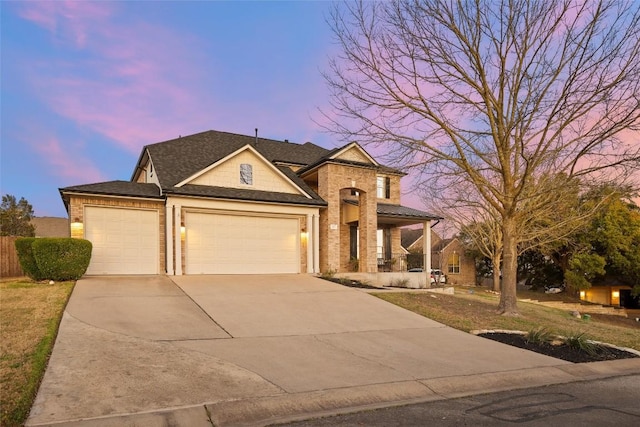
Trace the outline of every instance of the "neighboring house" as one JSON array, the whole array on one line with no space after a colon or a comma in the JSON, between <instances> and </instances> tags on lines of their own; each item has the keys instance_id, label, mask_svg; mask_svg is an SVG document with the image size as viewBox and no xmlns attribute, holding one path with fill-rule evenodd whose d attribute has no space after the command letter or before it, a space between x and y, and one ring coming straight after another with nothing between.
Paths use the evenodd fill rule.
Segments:
<instances>
[{"instance_id":1,"label":"neighboring house","mask_svg":"<svg viewBox=\"0 0 640 427\"><path fill-rule=\"evenodd\" d=\"M595 284L590 288L579 292L580 299L586 301L599 304L638 310L640 307L640 295L634 295L632 287L617 283L605 284Z\"/></svg>"},{"instance_id":2,"label":"neighboring house","mask_svg":"<svg viewBox=\"0 0 640 427\"><path fill-rule=\"evenodd\" d=\"M69 219L60 217L33 217L30 222L35 226L35 237L70 237Z\"/></svg>"},{"instance_id":3,"label":"neighboring house","mask_svg":"<svg viewBox=\"0 0 640 427\"><path fill-rule=\"evenodd\" d=\"M144 146L130 181L112 181L61 188L60 193L69 214L71 236L91 240L94 252L86 274L220 274L345 272L356 267L360 272L377 272L383 265L398 269L403 265L391 261L401 254L400 227L420 223L430 231L430 222L438 216L400 205L400 180L404 173L380 164L355 142L334 150L328 150L311 143L298 144L216 131L202 133Z\"/></svg>"},{"instance_id":4,"label":"neighboring house","mask_svg":"<svg viewBox=\"0 0 640 427\"><path fill-rule=\"evenodd\" d=\"M464 285L476 283L476 277L475 260L467 255L464 247L458 238L442 239L435 231L431 230L431 268L440 270L447 276L447 283ZM402 229L402 239L403 245L410 254L423 254L423 239L422 230L408 229Z\"/></svg>"}]
</instances>

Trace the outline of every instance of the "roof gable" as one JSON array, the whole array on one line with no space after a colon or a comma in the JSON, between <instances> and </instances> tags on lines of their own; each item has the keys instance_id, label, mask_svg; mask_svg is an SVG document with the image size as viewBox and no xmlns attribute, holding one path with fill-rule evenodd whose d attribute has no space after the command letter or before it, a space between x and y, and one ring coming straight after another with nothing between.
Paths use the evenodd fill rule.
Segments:
<instances>
[{"instance_id":1,"label":"roof gable","mask_svg":"<svg viewBox=\"0 0 640 427\"><path fill-rule=\"evenodd\" d=\"M299 194L311 198L306 192L291 180L279 169L261 155L256 149L249 145L245 145L239 149L189 177L177 184L176 187L181 187L185 185L197 185L272 192L278 193ZM250 184L242 183L240 179L240 173L241 165L249 165L252 179Z\"/></svg>"},{"instance_id":2,"label":"roof gable","mask_svg":"<svg viewBox=\"0 0 640 427\"><path fill-rule=\"evenodd\" d=\"M358 163L371 164L375 166L379 166L379 164L358 144L354 142L340 149L332 155L331 154L330 159L335 160L339 160Z\"/></svg>"},{"instance_id":3,"label":"roof gable","mask_svg":"<svg viewBox=\"0 0 640 427\"><path fill-rule=\"evenodd\" d=\"M329 156L328 155L328 159L333 160L342 160L342 161L359 163L370 164L376 166L380 166L378 162L377 162L357 143L353 142L343 147L338 149Z\"/></svg>"},{"instance_id":4,"label":"roof gable","mask_svg":"<svg viewBox=\"0 0 640 427\"><path fill-rule=\"evenodd\" d=\"M245 146L250 145L268 161L275 164L284 164L305 166L326 155L330 151L311 143L298 144L217 131L204 132L150 145L146 147L156 169L159 182L162 188L170 188L196 175L207 168Z\"/></svg>"}]
</instances>

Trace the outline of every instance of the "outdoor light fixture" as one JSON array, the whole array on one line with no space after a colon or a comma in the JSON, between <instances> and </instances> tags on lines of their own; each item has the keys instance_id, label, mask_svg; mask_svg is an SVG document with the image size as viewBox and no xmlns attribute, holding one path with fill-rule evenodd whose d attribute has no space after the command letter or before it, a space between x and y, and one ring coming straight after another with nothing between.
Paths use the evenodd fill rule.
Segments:
<instances>
[{"instance_id":1,"label":"outdoor light fixture","mask_svg":"<svg viewBox=\"0 0 640 427\"><path fill-rule=\"evenodd\" d=\"M613 291L612 293L612 297L615 298L619 298L620 294L619 291L615 290L617 291Z\"/></svg>"},{"instance_id":2,"label":"outdoor light fixture","mask_svg":"<svg viewBox=\"0 0 640 427\"><path fill-rule=\"evenodd\" d=\"M76 238L82 238L83 236L83 223L76 217L72 223L71 221L71 237Z\"/></svg>"},{"instance_id":3,"label":"outdoor light fixture","mask_svg":"<svg viewBox=\"0 0 640 427\"><path fill-rule=\"evenodd\" d=\"M584 299L586 295L586 292L584 291L580 291L580 299Z\"/></svg>"}]
</instances>

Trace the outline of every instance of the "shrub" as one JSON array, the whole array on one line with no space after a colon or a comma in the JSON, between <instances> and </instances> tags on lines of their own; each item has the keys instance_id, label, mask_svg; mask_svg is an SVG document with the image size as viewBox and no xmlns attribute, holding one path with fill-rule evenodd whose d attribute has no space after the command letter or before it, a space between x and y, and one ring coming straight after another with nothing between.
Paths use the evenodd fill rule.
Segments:
<instances>
[{"instance_id":1,"label":"shrub","mask_svg":"<svg viewBox=\"0 0 640 427\"><path fill-rule=\"evenodd\" d=\"M572 332L566 335L565 341L568 346L574 349L584 351L590 355L593 355L597 353L598 346L591 340L588 337L585 332Z\"/></svg>"},{"instance_id":2,"label":"shrub","mask_svg":"<svg viewBox=\"0 0 640 427\"><path fill-rule=\"evenodd\" d=\"M88 240L68 238L41 238L35 240L32 244L33 255L40 271L44 278L61 281L62 280L77 280L85 273L90 261L92 248L92 244Z\"/></svg>"},{"instance_id":3,"label":"shrub","mask_svg":"<svg viewBox=\"0 0 640 427\"><path fill-rule=\"evenodd\" d=\"M539 327L530 330L526 335L525 338L528 343L539 344L549 343L553 340L554 336L551 330L545 327Z\"/></svg>"},{"instance_id":4,"label":"shrub","mask_svg":"<svg viewBox=\"0 0 640 427\"><path fill-rule=\"evenodd\" d=\"M33 253L32 245L36 238L32 237L24 237L16 240L15 245L16 250L21 267L25 274L32 279L37 281L45 278L40 271Z\"/></svg>"},{"instance_id":5,"label":"shrub","mask_svg":"<svg viewBox=\"0 0 640 427\"><path fill-rule=\"evenodd\" d=\"M405 278L398 278L390 281L390 286L394 287L407 288L409 287L409 283L410 283L409 279Z\"/></svg>"}]
</instances>

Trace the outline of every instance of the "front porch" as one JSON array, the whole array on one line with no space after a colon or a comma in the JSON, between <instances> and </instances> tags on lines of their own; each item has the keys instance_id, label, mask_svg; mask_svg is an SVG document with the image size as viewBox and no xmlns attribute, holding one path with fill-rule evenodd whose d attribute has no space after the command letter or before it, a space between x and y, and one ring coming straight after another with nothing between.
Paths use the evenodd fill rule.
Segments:
<instances>
[{"instance_id":1,"label":"front porch","mask_svg":"<svg viewBox=\"0 0 640 427\"><path fill-rule=\"evenodd\" d=\"M376 203L375 222L369 219L368 236L362 236L360 224L363 218L363 213L360 208L360 200L353 198L343 198L341 202L341 220L340 241L337 245L340 249L340 267L336 272L383 273L399 273L406 272L412 268L415 261L407 258L407 254L401 244L401 228L408 226L421 224L425 249L424 254L426 259L421 259L418 267L431 266L430 254L432 221L441 219L422 211L399 205L384 203ZM375 246L369 243L368 248L375 248L375 253L363 253L360 246L363 239L369 242L375 242ZM361 263L362 257L369 258L375 255L375 265L372 269L370 265ZM412 279L416 274L411 274Z\"/></svg>"}]
</instances>

